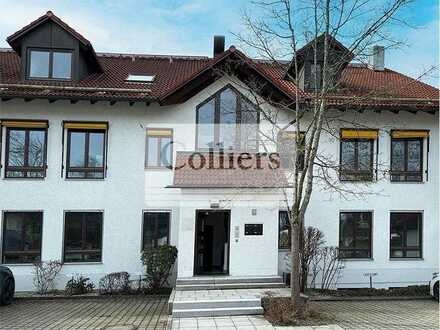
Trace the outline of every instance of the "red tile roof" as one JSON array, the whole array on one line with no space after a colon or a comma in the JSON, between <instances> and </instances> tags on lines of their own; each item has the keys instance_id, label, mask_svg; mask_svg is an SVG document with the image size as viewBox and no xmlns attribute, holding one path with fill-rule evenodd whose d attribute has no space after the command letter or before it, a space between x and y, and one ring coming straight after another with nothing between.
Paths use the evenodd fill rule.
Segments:
<instances>
[{"instance_id":1,"label":"red tile roof","mask_svg":"<svg viewBox=\"0 0 440 330\"><path fill-rule=\"evenodd\" d=\"M242 56L244 60L284 93L294 98L297 88L294 83L283 79L286 66L247 58L243 53L231 48L222 55L213 59L205 57L106 54L97 54L98 60L103 69L103 73L92 75L78 82L33 81L21 81L20 76L20 60L17 54L11 50L0 50L0 96L39 97L49 98L53 97L138 101L150 101L159 100L182 86L192 79L196 79L199 74L215 65L221 58L231 53L231 49ZM383 71L375 71L365 66L349 65L344 69L340 81L342 88L330 101L334 104L345 104L349 101L353 103L354 97L358 97L355 101L360 105L370 105L393 106L401 104L422 107L438 107L439 90L424 83L394 71L387 69ZM157 76L152 84L133 83L125 81L129 73L148 74ZM309 95L298 88L299 96L306 99ZM52 86L42 89L34 89L31 85ZM60 89L66 85L69 89Z\"/></svg>"},{"instance_id":2,"label":"red tile roof","mask_svg":"<svg viewBox=\"0 0 440 330\"><path fill-rule=\"evenodd\" d=\"M177 152L174 174L174 179L172 187L187 188L277 188L288 187L288 183L283 171L274 163L269 160L269 156L261 154L261 158L257 158L256 154L223 153L225 154L213 153Z\"/></svg>"}]
</instances>

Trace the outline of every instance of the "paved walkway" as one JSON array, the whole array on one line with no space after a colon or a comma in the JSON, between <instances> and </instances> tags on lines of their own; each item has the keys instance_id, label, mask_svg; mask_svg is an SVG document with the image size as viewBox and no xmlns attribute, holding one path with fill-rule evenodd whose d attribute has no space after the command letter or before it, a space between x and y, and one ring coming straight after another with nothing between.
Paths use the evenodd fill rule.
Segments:
<instances>
[{"instance_id":1,"label":"paved walkway","mask_svg":"<svg viewBox=\"0 0 440 330\"><path fill-rule=\"evenodd\" d=\"M0 307L0 329L11 330L42 329L46 330L53 329L59 330L72 329L111 329L115 330L154 329L165 329L168 317L167 312L167 297L123 296L114 298L84 299L30 300L16 300L12 305ZM369 301L357 302L351 301L311 302L315 309L332 320L332 325L322 327L273 327L261 316L243 316L187 319L174 319L172 325L172 329L225 330L237 329L242 330L258 329L263 330L284 330L291 329L304 330L319 329L334 330L338 329L363 330L373 329L388 330L412 330L417 329L428 330L439 329L439 304L432 300L417 300L413 301ZM212 296L213 292L206 295Z\"/></svg>"},{"instance_id":2,"label":"paved walkway","mask_svg":"<svg viewBox=\"0 0 440 330\"><path fill-rule=\"evenodd\" d=\"M172 325L172 330L206 330L210 329L229 330L235 329L242 330L254 329L263 330L286 330L290 329L301 330L323 329L330 330L342 329L355 330L413 330L417 329L426 330L432 330L439 329L439 304L432 300L409 300L407 301L330 301L311 302L312 307L332 320L332 325L311 327L274 327L261 316L204 317L200 318L174 319ZM208 294L209 297L214 294Z\"/></svg>"},{"instance_id":3,"label":"paved walkway","mask_svg":"<svg viewBox=\"0 0 440 330\"><path fill-rule=\"evenodd\" d=\"M167 302L169 297L122 296L114 298L78 299L31 300L15 300L12 305L0 307L0 329L10 330L41 329L47 330L52 329L56 330L75 329L123 329L165 329L168 317Z\"/></svg>"},{"instance_id":4,"label":"paved walkway","mask_svg":"<svg viewBox=\"0 0 440 330\"><path fill-rule=\"evenodd\" d=\"M174 290L174 296L173 298L175 302L192 301L218 300L225 299L237 299L256 298L260 298L269 294L273 296L290 296L290 288L267 288L265 289L242 289L212 290L178 291Z\"/></svg>"},{"instance_id":5,"label":"paved walkway","mask_svg":"<svg viewBox=\"0 0 440 330\"><path fill-rule=\"evenodd\" d=\"M385 301L335 302L311 302L317 306L316 310L335 320L333 321L344 329L360 330L374 329L387 330L415 330L424 329L428 330L439 329L439 304L433 300L411 300L402 301Z\"/></svg>"},{"instance_id":6,"label":"paved walkway","mask_svg":"<svg viewBox=\"0 0 440 330\"><path fill-rule=\"evenodd\" d=\"M233 316L229 317L209 317L193 318L173 319L171 330L246 330L318 330L342 330L342 328L336 325L332 325L311 327L274 327L262 316Z\"/></svg>"}]
</instances>

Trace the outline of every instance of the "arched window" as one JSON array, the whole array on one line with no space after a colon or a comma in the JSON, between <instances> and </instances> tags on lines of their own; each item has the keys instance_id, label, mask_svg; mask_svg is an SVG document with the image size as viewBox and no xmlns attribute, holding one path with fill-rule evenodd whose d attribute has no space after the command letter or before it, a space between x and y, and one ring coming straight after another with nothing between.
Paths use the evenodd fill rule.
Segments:
<instances>
[{"instance_id":1,"label":"arched window","mask_svg":"<svg viewBox=\"0 0 440 330\"><path fill-rule=\"evenodd\" d=\"M197 107L197 138L196 145L198 149L207 150L222 150L257 151L258 147L258 131L259 115L256 107L232 86L226 86Z\"/></svg>"}]
</instances>

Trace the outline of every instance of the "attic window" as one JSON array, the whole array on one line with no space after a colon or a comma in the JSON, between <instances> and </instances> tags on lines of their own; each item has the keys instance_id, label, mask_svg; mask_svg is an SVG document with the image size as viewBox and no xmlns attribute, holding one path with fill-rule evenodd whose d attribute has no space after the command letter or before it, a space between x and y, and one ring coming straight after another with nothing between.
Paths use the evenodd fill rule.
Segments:
<instances>
[{"instance_id":1,"label":"attic window","mask_svg":"<svg viewBox=\"0 0 440 330\"><path fill-rule=\"evenodd\" d=\"M32 49L29 52L29 61L28 78L35 79L64 79L68 80L71 79L72 67L72 51L56 50Z\"/></svg>"},{"instance_id":2,"label":"attic window","mask_svg":"<svg viewBox=\"0 0 440 330\"><path fill-rule=\"evenodd\" d=\"M155 75L151 75L133 74L129 74L127 78L126 77L126 82L133 82L148 83L153 82L155 78Z\"/></svg>"},{"instance_id":3,"label":"attic window","mask_svg":"<svg viewBox=\"0 0 440 330\"><path fill-rule=\"evenodd\" d=\"M321 75L322 71L321 66L320 64L313 64L315 63L311 64L310 83L310 89L313 90L317 89L318 91L321 87L321 82L322 78Z\"/></svg>"}]
</instances>

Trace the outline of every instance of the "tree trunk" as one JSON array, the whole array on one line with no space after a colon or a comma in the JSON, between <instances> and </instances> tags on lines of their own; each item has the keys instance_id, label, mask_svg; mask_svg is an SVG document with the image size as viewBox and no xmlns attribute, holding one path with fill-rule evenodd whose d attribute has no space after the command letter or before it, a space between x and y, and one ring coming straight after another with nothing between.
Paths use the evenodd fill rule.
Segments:
<instances>
[{"instance_id":1,"label":"tree trunk","mask_svg":"<svg viewBox=\"0 0 440 330\"><path fill-rule=\"evenodd\" d=\"M301 275L300 266L300 226L297 219L293 219L292 223L291 238L291 282L291 302L294 309L295 313L302 314L303 308L304 310L303 302L300 295L300 279Z\"/></svg>"}]
</instances>

